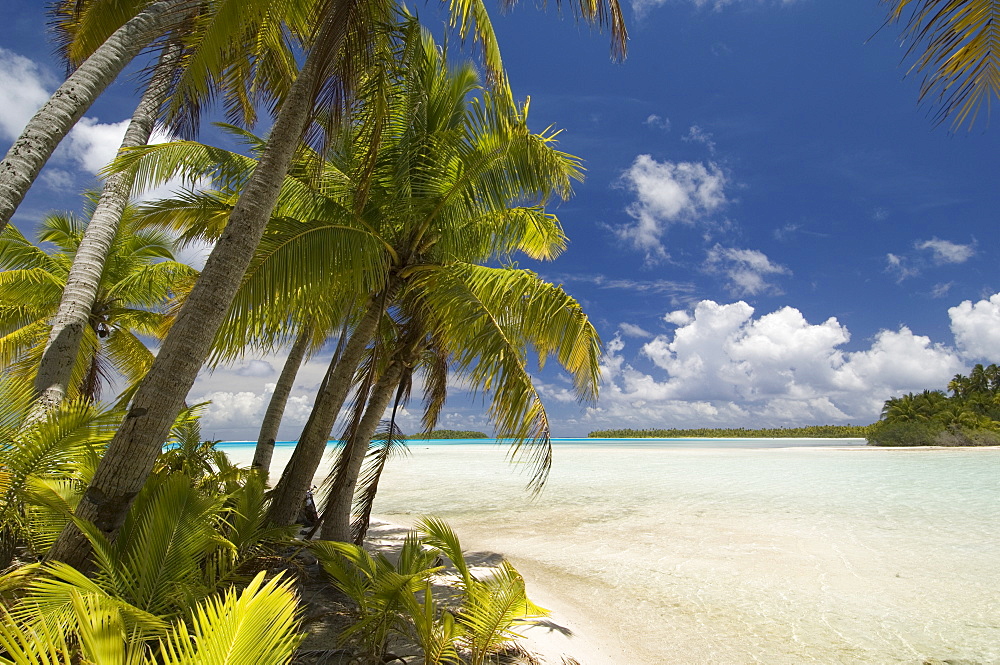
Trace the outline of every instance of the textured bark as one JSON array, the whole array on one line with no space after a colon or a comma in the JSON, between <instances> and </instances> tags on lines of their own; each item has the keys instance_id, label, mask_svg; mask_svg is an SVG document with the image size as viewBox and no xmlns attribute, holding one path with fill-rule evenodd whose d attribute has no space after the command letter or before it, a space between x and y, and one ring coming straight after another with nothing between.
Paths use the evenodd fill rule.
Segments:
<instances>
[{"instance_id":1,"label":"textured bark","mask_svg":"<svg viewBox=\"0 0 1000 665\"><path fill-rule=\"evenodd\" d=\"M122 215L128 203L133 180L125 174L114 174L107 179L100 198L75 255L60 302L36 376L34 385L38 400L29 421L38 418L65 398L82 339L96 299L105 262L120 225ZM134 112L119 151L147 144L154 128L160 106L168 94L172 74L179 60L180 46L171 43L165 47L149 84Z\"/></svg>"},{"instance_id":2,"label":"textured bark","mask_svg":"<svg viewBox=\"0 0 1000 665\"><path fill-rule=\"evenodd\" d=\"M332 361L314 403L313 409L290 459L273 491L268 520L271 524L284 526L295 522L322 458L337 416L349 392L353 377L365 350L375 331L387 298L377 296L371 299L365 314L351 335L339 360Z\"/></svg>"},{"instance_id":3,"label":"textured bark","mask_svg":"<svg viewBox=\"0 0 1000 665\"><path fill-rule=\"evenodd\" d=\"M399 384L404 366L402 359L394 359L376 382L370 393L364 413L353 437L342 450L337 466L337 474L331 487L324 512L321 533L321 539L352 543L351 520L354 494L362 466L372 438Z\"/></svg>"},{"instance_id":4,"label":"textured bark","mask_svg":"<svg viewBox=\"0 0 1000 665\"><path fill-rule=\"evenodd\" d=\"M298 335L290 351L271 396L262 424L251 468L259 469L268 474L276 438L285 408L298 371L312 338L312 329L307 325Z\"/></svg>"},{"instance_id":5,"label":"textured bark","mask_svg":"<svg viewBox=\"0 0 1000 665\"><path fill-rule=\"evenodd\" d=\"M116 31L77 69L65 81L29 122L20 137L13 143L0 165L0 232L4 229L42 168L56 147L97 98L135 56L163 31L163 27L172 13L197 7L197 0L159 0L137 15Z\"/></svg>"},{"instance_id":6,"label":"textured bark","mask_svg":"<svg viewBox=\"0 0 1000 665\"><path fill-rule=\"evenodd\" d=\"M78 517L92 521L102 533L113 539L120 527L134 498L144 484L189 390L210 351L214 336L224 319L266 226L295 151L303 135L311 112L319 64L317 50L312 50L283 104L255 171L239 199L221 236L147 375L137 391L123 422L116 433L76 511ZM47 557L80 567L84 565L91 552L89 542L72 523L60 535ZM328 23L317 39L331 39L332 26Z\"/></svg>"}]
</instances>

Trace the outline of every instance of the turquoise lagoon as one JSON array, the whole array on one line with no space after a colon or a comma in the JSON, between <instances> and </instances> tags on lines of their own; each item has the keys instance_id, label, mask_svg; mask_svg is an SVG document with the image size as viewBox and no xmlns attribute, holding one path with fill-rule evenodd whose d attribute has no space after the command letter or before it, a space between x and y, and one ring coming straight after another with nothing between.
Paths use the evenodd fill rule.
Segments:
<instances>
[{"instance_id":1,"label":"turquoise lagoon","mask_svg":"<svg viewBox=\"0 0 1000 665\"><path fill-rule=\"evenodd\" d=\"M610 663L784 663L923 663L926 659L961 660L982 665L1000 664L1000 449L881 449L864 446L861 440L650 440L564 439L555 441L554 467L544 491L534 497L524 489L531 474L524 464L506 462L507 448L492 441L411 441L410 455L392 461L384 477L374 511L385 519L406 525L427 514L445 518L455 527L467 548L505 553L524 573L530 585L609 647ZM250 462L250 444L223 444L237 461ZM284 464L292 448L278 444L274 468Z\"/></svg>"}]
</instances>

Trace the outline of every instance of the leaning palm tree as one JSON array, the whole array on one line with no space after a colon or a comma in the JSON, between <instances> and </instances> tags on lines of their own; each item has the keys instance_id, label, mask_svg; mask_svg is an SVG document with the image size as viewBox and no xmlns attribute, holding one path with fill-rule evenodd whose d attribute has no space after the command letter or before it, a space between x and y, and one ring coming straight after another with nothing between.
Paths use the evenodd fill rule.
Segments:
<instances>
[{"instance_id":1,"label":"leaning palm tree","mask_svg":"<svg viewBox=\"0 0 1000 665\"><path fill-rule=\"evenodd\" d=\"M540 489L552 464L549 423L544 405L533 384L528 365L528 351L535 350L542 366L550 353L573 376L577 395L584 400L596 398L600 350L598 336L577 302L557 286L547 283L530 271L512 267L494 268L454 260L441 265L425 264L405 286L399 309L412 311L403 325L409 328L380 370L370 390L359 389L365 414L357 413L336 464L328 479L329 491L323 517L323 539L355 542L367 526L367 514L377 487L377 476L368 480L359 511L362 520L351 523L351 508L363 462L381 418L395 393L397 398L396 408L423 351L435 350L427 355L424 430L434 428L444 402L448 371L458 375L472 390L490 395L489 416L496 426L497 436L512 443L511 457L531 462L534 468L529 487ZM368 372L376 372L375 362Z\"/></svg>"},{"instance_id":2,"label":"leaning palm tree","mask_svg":"<svg viewBox=\"0 0 1000 665\"><path fill-rule=\"evenodd\" d=\"M993 101L1000 98L1000 11L1000 0L881 0L889 9L889 21L903 23L903 38L910 42L906 54L916 60L910 69L925 73L918 99L938 105L935 117L939 123L951 118L953 129L965 125L971 129L984 106L988 114Z\"/></svg>"},{"instance_id":3,"label":"leaning palm tree","mask_svg":"<svg viewBox=\"0 0 1000 665\"><path fill-rule=\"evenodd\" d=\"M487 262L519 251L539 260L554 257L564 248L565 238L555 217L546 213L542 205L550 196L568 197L572 179L580 177L579 160L555 149L553 132L532 133L527 127L527 108L514 108L503 99L487 93L470 101L478 86L474 70L469 66L450 68L433 40L412 23L403 33L400 61L390 70L394 82L385 101L394 122L383 128L370 117L369 105L360 107L352 136L341 136L340 150L327 157L357 182L340 208L355 213L384 243L377 251L388 266L383 283L374 289L336 364L331 363L324 389L317 395L314 410L276 487L270 518L280 525L293 521L320 462L333 424L348 393L349 383L380 321L413 281L434 267L456 261ZM378 140L374 167L369 167L357 145L364 145Z\"/></svg>"},{"instance_id":4,"label":"leaning palm tree","mask_svg":"<svg viewBox=\"0 0 1000 665\"><path fill-rule=\"evenodd\" d=\"M175 326L166 337L157 359L133 400L130 416L116 435L78 511L110 536L119 529L130 501L145 481L168 429L194 381L265 229L296 148L316 110L317 102L327 109L340 109L339 101L353 88L357 77L374 62L373 56L385 43L383 26L391 23L395 3L352 0L321 0L311 16L314 29L304 41L308 51L300 71L281 106L258 166L231 214L225 232L216 245ZM504 94L509 96L496 39L482 0L451 0L449 7L454 27L461 35L472 37L480 44L491 82ZM624 54L626 32L617 0L573 3L571 11L588 22L610 26L618 54ZM51 551L54 557L80 562L89 555L90 547L80 533L70 528Z\"/></svg>"},{"instance_id":5,"label":"leaning palm tree","mask_svg":"<svg viewBox=\"0 0 1000 665\"><path fill-rule=\"evenodd\" d=\"M282 94L295 71L294 58L271 8L243 7L239 21L229 24L224 21L204 21L208 6L203 7L201 21L192 18L177 25L163 43L159 61L135 110L119 151L147 144L165 101L171 100L164 112L170 126L188 133L196 132L202 100L220 93L226 96L230 113L249 125L256 119L255 109L246 102L250 90L267 99ZM96 297L97 282L134 183L127 173L114 173L108 178L79 248L36 375L35 388L39 396L38 414L59 402L66 393L72 361L76 357L86 323L86 316ZM107 18L108 8L101 0L63 0L51 9L64 61L73 66L84 60L117 24ZM253 47L223 49L224 61L213 52L230 34L255 33ZM216 13L225 9L217 3Z\"/></svg>"},{"instance_id":6,"label":"leaning palm tree","mask_svg":"<svg viewBox=\"0 0 1000 665\"><path fill-rule=\"evenodd\" d=\"M79 351L70 361L69 396L82 396L92 401L99 400L103 386L120 376L129 386L137 383L151 366L154 356L139 337L157 337L166 321L166 306L175 290L196 277L197 271L173 259L171 239L161 232L134 230L134 209L126 208L123 227L116 234L109 258L98 278L94 301L83 318L86 322ZM38 231L38 242L54 245L56 250L50 253L31 243L11 225L0 236L0 350L0 363L27 377L33 377L49 336L52 316L58 308L85 228L84 220L74 215L53 214L44 219Z\"/></svg>"},{"instance_id":7,"label":"leaning palm tree","mask_svg":"<svg viewBox=\"0 0 1000 665\"><path fill-rule=\"evenodd\" d=\"M176 20L183 18L199 4L199 0L157 0L140 4L139 11L113 31L67 79L35 115L13 144L0 164L0 232L6 226L30 187L55 148L101 93L142 50ZM121 7L110 7L106 15L121 17Z\"/></svg>"}]
</instances>

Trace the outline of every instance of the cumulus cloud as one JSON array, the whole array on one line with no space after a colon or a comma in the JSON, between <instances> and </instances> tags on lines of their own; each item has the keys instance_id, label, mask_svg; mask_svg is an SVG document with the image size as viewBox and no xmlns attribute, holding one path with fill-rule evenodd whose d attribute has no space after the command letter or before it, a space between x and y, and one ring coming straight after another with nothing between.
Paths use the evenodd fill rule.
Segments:
<instances>
[{"instance_id":1,"label":"cumulus cloud","mask_svg":"<svg viewBox=\"0 0 1000 665\"><path fill-rule=\"evenodd\" d=\"M0 108L0 138L12 140L19 136L27 123L35 113L50 96L49 88L53 86L54 80L43 68L33 61L0 47L0 93L4 101Z\"/></svg>"},{"instance_id":2,"label":"cumulus cloud","mask_svg":"<svg viewBox=\"0 0 1000 665\"><path fill-rule=\"evenodd\" d=\"M626 209L635 222L616 229L619 237L645 252L650 260L667 256L660 239L669 227L673 223L691 223L708 216L726 204L727 200L724 190L728 180L722 170L714 163L657 161L649 155L639 155L628 170L623 173L620 180L623 186L635 194L637 199Z\"/></svg>"},{"instance_id":3,"label":"cumulus cloud","mask_svg":"<svg viewBox=\"0 0 1000 665\"><path fill-rule=\"evenodd\" d=\"M753 307L742 301L726 304L703 300L692 309L668 312L663 319L676 327L672 334L660 335L642 345L638 357L653 363L650 371L641 370L625 358L626 343L617 335L608 345L602 364L602 389L600 403L588 412L590 422L688 427L714 424L721 426L777 426L809 423L870 422L876 420L884 400L895 394L944 384L965 366L957 351L904 328L880 331L866 348L855 352L843 349L852 336L835 317L818 324L809 323L798 309L787 307L757 317Z\"/></svg>"},{"instance_id":4,"label":"cumulus cloud","mask_svg":"<svg viewBox=\"0 0 1000 665\"><path fill-rule=\"evenodd\" d=\"M707 273L724 275L728 282L727 287L731 294L737 297L765 293L781 294L779 288L768 280L770 276L791 274L789 270L783 266L771 262L765 254L757 250L730 248L725 248L716 245L707 252L706 260L703 267Z\"/></svg>"},{"instance_id":5,"label":"cumulus cloud","mask_svg":"<svg viewBox=\"0 0 1000 665\"><path fill-rule=\"evenodd\" d=\"M101 123L98 118L84 117L78 122L67 136L64 146L60 146L63 155L67 156L87 172L95 175L107 166L115 157L130 123L130 118L112 123ZM162 143L170 139L169 135L158 128L150 138L150 144Z\"/></svg>"},{"instance_id":6,"label":"cumulus cloud","mask_svg":"<svg viewBox=\"0 0 1000 665\"><path fill-rule=\"evenodd\" d=\"M975 253L974 244L964 245L951 242L946 240L942 240L935 237L930 240L915 243L915 248L919 250L929 250L935 263L939 265L948 264L958 264L963 263L972 257Z\"/></svg>"},{"instance_id":7,"label":"cumulus cloud","mask_svg":"<svg viewBox=\"0 0 1000 665\"><path fill-rule=\"evenodd\" d=\"M990 363L1000 363L1000 292L985 300L981 300L975 303L967 300L948 310L951 326L958 347L969 359L980 360Z\"/></svg>"}]
</instances>

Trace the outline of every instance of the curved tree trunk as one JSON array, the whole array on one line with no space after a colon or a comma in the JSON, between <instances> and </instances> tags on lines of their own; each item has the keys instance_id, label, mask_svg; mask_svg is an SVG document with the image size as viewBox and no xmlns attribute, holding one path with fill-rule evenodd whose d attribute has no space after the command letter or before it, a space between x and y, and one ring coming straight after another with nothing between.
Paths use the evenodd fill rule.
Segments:
<instances>
[{"instance_id":1,"label":"curved tree trunk","mask_svg":"<svg viewBox=\"0 0 1000 665\"><path fill-rule=\"evenodd\" d=\"M199 4L197 0L158 0L126 23L115 32L77 69L73 72L29 122L20 136L12 145L0 165L0 232L4 229L55 148L96 99L138 53L162 32L163 26L171 13L194 8Z\"/></svg>"},{"instance_id":2,"label":"curved tree trunk","mask_svg":"<svg viewBox=\"0 0 1000 665\"><path fill-rule=\"evenodd\" d=\"M321 539L352 543L351 518L355 489L371 439L375 434L383 415L399 385L404 366L403 360L398 358L392 361L376 382L369 396L364 414L352 438L342 450L337 466L337 473L326 501L321 532Z\"/></svg>"},{"instance_id":3,"label":"curved tree trunk","mask_svg":"<svg viewBox=\"0 0 1000 665\"><path fill-rule=\"evenodd\" d=\"M313 409L290 459L273 491L268 517L268 523L281 526L293 524L297 518L329 441L331 430L349 392L353 377L365 350L375 331L384 309L384 303L390 300L396 288L391 286L388 294L372 298L363 317L354 330L339 360L335 357L330 366L315 400Z\"/></svg>"},{"instance_id":4,"label":"curved tree trunk","mask_svg":"<svg viewBox=\"0 0 1000 665\"><path fill-rule=\"evenodd\" d=\"M28 422L38 418L65 398L80 344L96 298L105 261L118 230L122 215L128 203L133 179L124 174L115 174L109 177L73 260L62 296L36 376L34 385L38 400ZM154 128L160 106L167 96L172 75L180 56L180 45L170 44L165 47L151 80L134 113L119 150L147 144Z\"/></svg>"},{"instance_id":5,"label":"curved tree trunk","mask_svg":"<svg viewBox=\"0 0 1000 665\"><path fill-rule=\"evenodd\" d=\"M78 517L92 521L102 533L113 539L122 524L134 498L144 484L189 390L210 351L214 336L224 319L266 226L287 172L311 114L320 64L319 50L312 49L282 106L257 166L231 214L225 230L218 241L193 289L164 342L149 372L137 391L122 424L116 433L76 511ZM62 561L79 568L85 565L91 551L89 540L71 523L65 528L48 554L49 559ZM338 52L337 40L343 41L343 33L335 30L335 22L329 20L317 36L317 41L331 43L332 52Z\"/></svg>"},{"instance_id":6,"label":"curved tree trunk","mask_svg":"<svg viewBox=\"0 0 1000 665\"><path fill-rule=\"evenodd\" d=\"M266 474L268 474L278 431L286 405L298 371L312 340L312 326L305 326L298 335L289 353L274 389L263 420L251 468L262 470Z\"/></svg>"}]
</instances>

